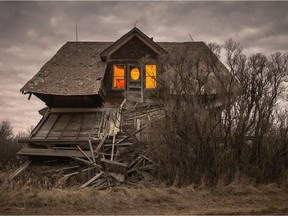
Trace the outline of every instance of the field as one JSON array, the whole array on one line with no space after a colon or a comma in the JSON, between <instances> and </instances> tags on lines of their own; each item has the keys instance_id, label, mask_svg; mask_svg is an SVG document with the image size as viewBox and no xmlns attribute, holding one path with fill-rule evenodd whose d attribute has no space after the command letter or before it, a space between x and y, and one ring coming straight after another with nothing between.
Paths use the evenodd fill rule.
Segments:
<instances>
[{"instance_id":1,"label":"field","mask_svg":"<svg viewBox=\"0 0 288 216\"><path fill-rule=\"evenodd\" d=\"M226 186L221 186L211 189L189 186L182 188L174 188L161 185L146 185L122 186L100 190L88 188L80 189L77 187L57 188L43 189L24 185L23 187L19 186L3 186L3 181L0 191L0 214L173 214L272 214L288 214L288 195L285 186L280 187L274 184L255 186L248 184L233 184Z\"/></svg>"}]
</instances>

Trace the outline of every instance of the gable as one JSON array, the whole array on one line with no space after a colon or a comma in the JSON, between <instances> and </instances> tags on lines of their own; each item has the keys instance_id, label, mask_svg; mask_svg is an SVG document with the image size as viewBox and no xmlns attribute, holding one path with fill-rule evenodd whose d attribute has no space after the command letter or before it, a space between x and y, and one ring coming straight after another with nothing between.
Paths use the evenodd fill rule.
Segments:
<instances>
[{"instance_id":1,"label":"gable","mask_svg":"<svg viewBox=\"0 0 288 216\"><path fill-rule=\"evenodd\" d=\"M121 59L140 59L148 55L149 57L154 58L157 56L157 53L141 40L136 36L130 39L130 40L120 47L114 52L111 54L110 55L109 60L114 59L120 60Z\"/></svg>"},{"instance_id":2,"label":"gable","mask_svg":"<svg viewBox=\"0 0 288 216\"><path fill-rule=\"evenodd\" d=\"M150 38L137 28L135 26L134 28L124 35L119 39L107 48L101 53L100 54L102 60L104 61L108 58L115 52L124 45L132 40L132 43L135 39L136 36L141 42L146 44L146 46L153 50L156 54L165 53L167 52L160 46L152 40L154 39L152 38Z\"/></svg>"}]
</instances>

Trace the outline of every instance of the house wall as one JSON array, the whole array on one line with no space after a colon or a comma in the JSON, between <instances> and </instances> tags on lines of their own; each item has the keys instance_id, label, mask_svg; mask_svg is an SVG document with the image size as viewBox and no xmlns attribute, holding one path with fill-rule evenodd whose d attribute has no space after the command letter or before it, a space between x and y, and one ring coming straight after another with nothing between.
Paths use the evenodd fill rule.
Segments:
<instances>
[{"instance_id":1,"label":"house wall","mask_svg":"<svg viewBox=\"0 0 288 216\"><path fill-rule=\"evenodd\" d=\"M117 89L113 88L113 64L124 64L126 68L125 69L125 74L126 78L129 75L127 69L127 64L132 64L138 66L142 66L141 60L145 57L154 59L157 57L157 53L148 46L137 37L133 37L131 40L126 43L116 51L110 55L107 61L107 66L105 74L103 81L103 90L105 93L106 100L123 100L124 98L125 89ZM125 77L125 88L127 88L127 80Z\"/></svg>"},{"instance_id":2,"label":"house wall","mask_svg":"<svg viewBox=\"0 0 288 216\"><path fill-rule=\"evenodd\" d=\"M99 95L89 95L69 96L51 95L41 94L35 94L35 96L45 102L47 106L51 108L54 107L64 107L83 108L88 108L99 107L101 106L103 101Z\"/></svg>"},{"instance_id":3,"label":"house wall","mask_svg":"<svg viewBox=\"0 0 288 216\"><path fill-rule=\"evenodd\" d=\"M115 52L110 55L109 60L113 60L136 59L141 59L142 57L149 56L152 58L156 58L157 57L157 53L154 51L143 42L137 37L134 37L126 43Z\"/></svg>"}]
</instances>

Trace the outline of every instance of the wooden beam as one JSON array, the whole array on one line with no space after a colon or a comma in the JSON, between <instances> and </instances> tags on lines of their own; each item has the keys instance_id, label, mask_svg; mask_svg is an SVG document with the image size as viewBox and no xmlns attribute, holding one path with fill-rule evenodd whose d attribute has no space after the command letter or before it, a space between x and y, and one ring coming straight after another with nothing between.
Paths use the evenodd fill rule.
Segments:
<instances>
[{"instance_id":1,"label":"wooden beam","mask_svg":"<svg viewBox=\"0 0 288 216\"><path fill-rule=\"evenodd\" d=\"M88 140L89 144L90 150L92 157L93 162L95 163L96 160L95 159L94 150L90 139Z\"/></svg>"},{"instance_id":2,"label":"wooden beam","mask_svg":"<svg viewBox=\"0 0 288 216\"><path fill-rule=\"evenodd\" d=\"M120 162L108 160L106 159L101 159L102 164L103 162L103 166L105 170L106 171L111 172L120 173L125 175L127 171L128 165L128 164Z\"/></svg>"},{"instance_id":3,"label":"wooden beam","mask_svg":"<svg viewBox=\"0 0 288 216\"><path fill-rule=\"evenodd\" d=\"M76 150L64 150L50 149L32 148L23 148L18 152L17 153L18 155L29 156L46 156L63 157L84 157L82 153ZM85 151L85 154L89 156L91 156L90 153L91 155L90 151Z\"/></svg>"},{"instance_id":4,"label":"wooden beam","mask_svg":"<svg viewBox=\"0 0 288 216\"><path fill-rule=\"evenodd\" d=\"M94 162L91 163L90 161L80 158L76 157L71 157L71 158L82 162L88 165L90 165Z\"/></svg>"},{"instance_id":5,"label":"wooden beam","mask_svg":"<svg viewBox=\"0 0 288 216\"><path fill-rule=\"evenodd\" d=\"M58 114L55 119L47 133L44 139L46 139L54 126L56 123L60 115L61 114ZM49 119L49 118L48 117L48 119Z\"/></svg>"},{"instance_id":6,"label":"wooden beam","mask_svg":"<svg viewBox=\"0 0 288 216\"><path fill-rule=\"evenodd\" d=\"M165 116L160 116L160 117L148 123L139 129L133 132L133 133L122 139L117 142L116 145L121 143L125 141L136 134L140 132L153 123L164 117Z\"/></svg>"},{"instance_id":7,"label":"wooden beam","mask_svg":"<svg viewBox=\"0 0 288 216\"><path fill-rule=\"evenodd\" d=\"M115 133L113 136L112 146L111 157L111 161L113 161L114 154L115 142Z\"/></svg>"},{"instance_id":8,"label":"wooden beam","mask_svg":"<svg viewBox=\"0 0 288 216\"><path fill-rule=\"evenodd\" d=\"M30 100L32 96L32 93L29 93L28 100Z\"/></svg>"},{"instance_id":9,"label":"wooden beam","mask_svg":"<svg viewBox=\"0 0 288 216\"><path fill-rule=\"evenodd\" d=\"M81 131L81 126L82 128L84 114L82 112L80 120L80 125L77 131L77 135L76 138L78 139L80 131Z\"/></svg>"},{"instance_id":10,"label":"wooden beam","mask_svg":"<svg viewBox=\"0 0 288 216\"><path fill-rule=\"evenodd\" d=\"M75 165L77 166L66 167L58 169L55 169L39 172L42 173L56 172L72 169L79 168L79 165Z\"/></svg>"},{"instance_id":11,"label":"wooden beam","mask_svg":"<svg viewBox=\"0 0 288 216\"><path fill-rule=\"evenodd\" d=\"M70 118L71 120L72 115L69 115L66 123L62 131L61 132L61 133L59 137L60 138L61 138L66 129L69 124Z\"/></svg>"},{"instance_id":12,"label":"wooden beam","mask_svg":"<svg viewBox=\"0 0 288 216\"><path fill-rule=\"evenodd\" d=\"M78 145L76 146L79 151L92 163L94 162L89 158L91 157L88 157L88 156ZM92 156L92 155L91 154L91 156Z\"/></svg>"},{"instance_id":13,"label":"wooden beam","mask_svg":"<svg viewBox=\"0 0 288 216\"><path fill-rule=\"evenodd\" d=\"M85 139L77 140L76 138L74 139L67 139L63 140L53 139L34 139L26 139L28 138L20 139L17 141L20 143L29 143L42 145L49 144L61 144L74 145L83 144L87 144L87 143L89 139L88 137L86 138L85 136ZM98 143L102 140L96 139L91 139L91 142L94 143Z\"/></svg>"},{"instance_id":14,"label":"wooden beam","mask_svg":"<svg viewBox=\"0 0 288 216\"><path fill-rule=\"evenodd\" d=\"M22 172L30 165L31 161L29 160L28 159L25 163L16 170L9 176L9 180L11 180L21 173Z\"/></svg>"},{"instance_id":15,"label":"wooden beam","mask_svg":"<svg viewBox=\"0 0 288 216\"><path fill-rule=\"evenodd\" d=\"M94 167L89 167L90 164L88 165L84 167L83 167L77 171L69 174L64 175L64 177L68 178L74 175L76 175L82 172L92 170L90 169L94 169Z\"/></svg>"},{"instance_id":16,"label":"wooden beam","mask_svg":"<svg viewBox=\"0 0 288 216\"><path fill-rule=\"evenodd\" d=\"M108 136L108 133L105 133L104 136L98 145L95 151L94 152L98 153L100 149L103 145Z\"/></svg>"},{"instance_id":17,"label":"wooden beam","mask_svg":"<svg viewBox=\"0 0 288 216\"><path fill-rule=\"evenodd\" d=\"M81 184L80 188L84 188L91 184L91 183L100 177L103 173L103 171L102 171L96 175L88 181L82 185Z\"/></svg>"},{"instance_id":18,"label":"wooden beam","mask_svg":"<svg viewBox=\"0 0 288 216\"><path fill-rule=\"evenodd\" d=\"M90 112L101 112L105 109L101 108L51 108L51 113L75 113Z\"/></svg>"}]
</instances>

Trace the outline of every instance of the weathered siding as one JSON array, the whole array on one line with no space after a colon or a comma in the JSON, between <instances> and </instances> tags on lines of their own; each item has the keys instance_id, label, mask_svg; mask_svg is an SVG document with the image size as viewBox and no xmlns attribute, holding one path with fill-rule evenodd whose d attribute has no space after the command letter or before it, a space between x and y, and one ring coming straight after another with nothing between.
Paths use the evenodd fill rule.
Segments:
<instances>
[{"instance_id":1,"label":"weathered siding","mask_svg":"<svg viewBox=\"0 0 288 216\"><path fill-rule=\"evenodd\" d=\"M82 95L76 96L78 95L70 96L51 95L41 94L35 94L38 98L45 102L45 104L49 107L70 107L79 108L77 107L88 108L97 107L101 106L102 102L103 102L100 96L98 95Z\"/></svg>"},{"instance_id":2,"label":"weathered siding","mask_svg":"<svg viewBox=\"0 0 288 216\"><path fill-rule=\"evenodd\" d=\"M137 66L142 66L141 64L141 60L143 57L156 58L158 54L154 51L137 37L134 37L124 45L121 47L110 56L108 61L107 62L107 66L105 75L103 81L104 86L105 90L105 95L107 100L123 100L124 98L125 90L126 88L127 90L127 79L125 79L125 89L116 89L113 88L113 65L116 64L123 64L127 67L128 64L133 64ZM126 77L129 76L127 69L128 68L125 68L125 73Z\"/></svg>"},{"instance_id":3,"label":"weathered siding","mask_svg":"<svg viewBox=\"0 0 288 216\"><path fill-rule=\"evenodd\" d=\"M137 37L134 37L130 40L124 45L118 49L118 50L111 54L110 59L110 60L129 59L140 59L148 55L149 56L152 58L156 58L157 54L155 51L154 51L143 42Z\"/></svg>"}]
</instances>

